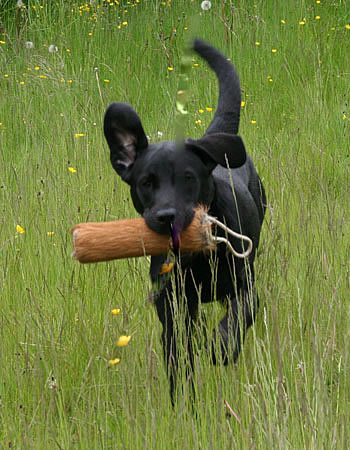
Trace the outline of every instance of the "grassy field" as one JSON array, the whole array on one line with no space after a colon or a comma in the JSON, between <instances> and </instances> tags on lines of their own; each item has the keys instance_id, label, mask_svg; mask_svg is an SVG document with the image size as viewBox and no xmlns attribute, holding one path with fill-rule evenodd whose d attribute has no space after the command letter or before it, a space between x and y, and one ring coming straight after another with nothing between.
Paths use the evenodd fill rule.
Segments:
<instances>
[{"instance_id":1,"label":"grassy field","mask_svg":"<svg viewBox=\"0 0 350 450\"><path fill-rule=\"evenodd\" d=\"M313 449L348 448L350 411L350 307L349 303L350 219L349 209L350 187L350 59L350 9L345 0L212 1L212 9L202 12L199 1L166 1L136 0L115 2L24 1L26 7L15 7L15 1L0 0L0 293L0 448L72 448L241 449L250 448ZM160 324L149 301L148 261L141 259L81 266L71 258L71 227L78 222L108 220L136 216L128 192L111 167L102 128L103 114L110 101L129 101L138 112L152 141L175 138L175 105L180 59L186 44L195 34L210 41L231 57L240 74L243 96L240 133L264 181L268 197L268 208L256 268L261 304L256 325L249 333L237 366L212 367L204 351L199 350L195 363L196 400L192 408L187 388L179 395L175 409L171 407L160 341ZM185 125L188 136L201 137L210 121L217 101L217 80L202 61L195 57L190 75L191 96ZM216 306L202 306L212 326L223 312ZM119 348L115 344L120 335L132 335L129 345ZM119 357L121 362L112 366L107 361ZM118 315L110 314L113 308L121 308Z\"/></svg>"}]
</instances>

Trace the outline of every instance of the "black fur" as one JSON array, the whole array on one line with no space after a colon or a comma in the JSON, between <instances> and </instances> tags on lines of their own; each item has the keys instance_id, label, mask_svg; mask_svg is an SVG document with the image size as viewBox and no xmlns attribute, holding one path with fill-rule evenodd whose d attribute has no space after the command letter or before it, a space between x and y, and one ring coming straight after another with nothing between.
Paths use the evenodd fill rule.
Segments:
<instances>
[{"instance_id":1,"label":"black fur","mask_svg":"<svg viewBox=\"0 0 350 450\"><path fill-rule=\"evenodd\" d=\"M253 242L253 250L247 260L233 258L224 244L220 244L212 255L199 254L188 256L180 256L179 265L175 270L175 284L168 282L159 294L155 303L158 315L163 327L162 339L165 357L170 379L172 400L174 395L178 354L172 302L185 298L185 315L189 356L192 363L191 329L197 316L199 302L224 301L228 311L213 334L220 339L220 355L216 354L214 345L210 345L213 362L236 360L247 330L254 320L258 305L258 298L254 288L254 270L253 265L264 215L266 202L264 189L251 159L246 153L243 141L237 134L241 107L241 94L238 76L232 64L216 49L203 41L195 39L193 49L206 60L218 77L220 93L216 113L204 137L197 139L188 139L183 144L168 142L149 144L138 115L127 103L113 103L107 109L104 122L104 131L110 150L111 163L116 171L131 188L131 195L135 208L144 218L151 229L162 234L169 234L171 227L178 234L192 222L195 207L200 204L208 206L210 215L215 216L233 230L249 236ZM151 258L151 277L154 283L159 277L159 273L166 256ZM233 246L239 252L244 248L241 239L229 238ZM177 276L180 269L182 276Z\"/></svg>"}]
</instances>

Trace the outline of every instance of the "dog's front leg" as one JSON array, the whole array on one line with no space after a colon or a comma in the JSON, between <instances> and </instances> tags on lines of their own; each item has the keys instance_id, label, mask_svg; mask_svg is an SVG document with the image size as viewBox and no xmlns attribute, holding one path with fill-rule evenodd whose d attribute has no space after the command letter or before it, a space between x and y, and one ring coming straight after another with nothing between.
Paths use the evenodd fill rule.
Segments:
<instances>
[{"instance_id":1,"label":"dog's front leg","mask_svg":"<svg viewBox=\"0 0 350 450\"><path fill-rule=\"evenodd\" d=\"M174 317L169 298L170 293L164 290L156 300L155 303L158 316L163 328L162 333L162 341L164 358L170 385L170 392L172 404L174 405L177 371L178 367L178 351L176 343L176 339L174 325Z\"/></svg>"},{"instance_id":2,"label":"dog's front leg","mask_svg":"<svg viewBox=\"0 0 350 450\"><path fill-rule=\"evenodd\" d=\"M192 337L193 321L194 321L186 302L181 309L178 303L178 296L174 296L171 286L167 286L155 302L158 316L163 328L162 333L162 338L163 350L170 386L171 401L174 407L178 374L179 360L184 362L186 377L192 396L194 395L193 376L193 358Z\"/></svg>"},{"instance_id":3,"label":"dog's front leg","mask_svg":"<svg viewBox=\"0 0 350 450\"><path fill-rule=\"evenodd\" d=\"M259 301L257 294L253 295L247 291L242 290L238 298L228 299L227 305L227 311L225 315L214 332L212 344L212 357L214 364L222 363L226 366L230 361L235 363L240 353L248 328L252 325L256 315Z\"/></svg>"}]
</instances>

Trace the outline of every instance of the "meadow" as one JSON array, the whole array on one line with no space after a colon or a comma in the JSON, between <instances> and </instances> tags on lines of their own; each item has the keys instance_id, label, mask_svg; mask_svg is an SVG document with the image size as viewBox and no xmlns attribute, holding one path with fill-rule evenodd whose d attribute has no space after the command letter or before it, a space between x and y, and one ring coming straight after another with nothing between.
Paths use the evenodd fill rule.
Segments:
<instances>
[{"instance_id":1,"label":"meadow","mask_svg":"<svg viewBox=\"0 0 350 450\"><path fill-rule=\"evenodd\" d=\"M345 0L287 0L283 2L256 0L213 0L210 10L201 10L201 1L167 0L94 1L90 2L24 0L22 4L14 1L0 0L0 448L21 448L226 449L333 449L348 448L350 411L350 272L350 139L350 9ZM192 405L186 380L172 409L160 342L161 328L149 298L148 261L144 258L81 266L71 256L71 229L76 223L136 217L127 186L115 174L109 162L109 153L103 134L103 115L110 101L127 101L136 109L151 140L174 139L177 93L181 58L191 38L196 35L211 42L231 58L240 75L242 90L241 134L263 180L269 201L256 265L257 285L261 302L256 324L249 332L237 365L213 367L199 344L194 373L196 396ZM194 138L204 134L214 112L218 94L215 76L194 54L189 83L190 96L184 121L186 134ZM216 305L201 306L211 329L223 311ZM116 347L118 337L131 336L128 345Z\"/></svg>"}]
</instances>

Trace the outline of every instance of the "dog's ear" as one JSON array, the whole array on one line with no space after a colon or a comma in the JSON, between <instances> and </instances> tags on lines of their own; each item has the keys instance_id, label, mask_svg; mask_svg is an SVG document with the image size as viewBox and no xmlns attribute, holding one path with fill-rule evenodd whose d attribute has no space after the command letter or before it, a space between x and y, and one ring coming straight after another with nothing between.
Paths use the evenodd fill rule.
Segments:
<instances>
[{"instance_id":1,"label":"dog's ear","mask_svg":"<svg viewBox=\"0 0 350 450\"><path fill-rule=\"evenodd\" d=\"M124 181L128 182L130 177L131 169L139 153L149 145L139 117L132 107L127 103L112 103L107 109L104 120L104 133L110 149L110 158L112 166Z\"/></svg>"},{"instance_id":2,"label":"dog's ear","mask_svg":"<svg viewBox=\"0 0 350 450\"><path fill-rule=\"evenodd\" d=\"M219 164L224 167L237 168L244 164L246 160L246 150L242 139L240 136L226 133L214 133L216 134L206 135L199 139L187 139L185 142L186 147L198 155L208 167L211 171Z\"/></svg>"}]
</instances>

